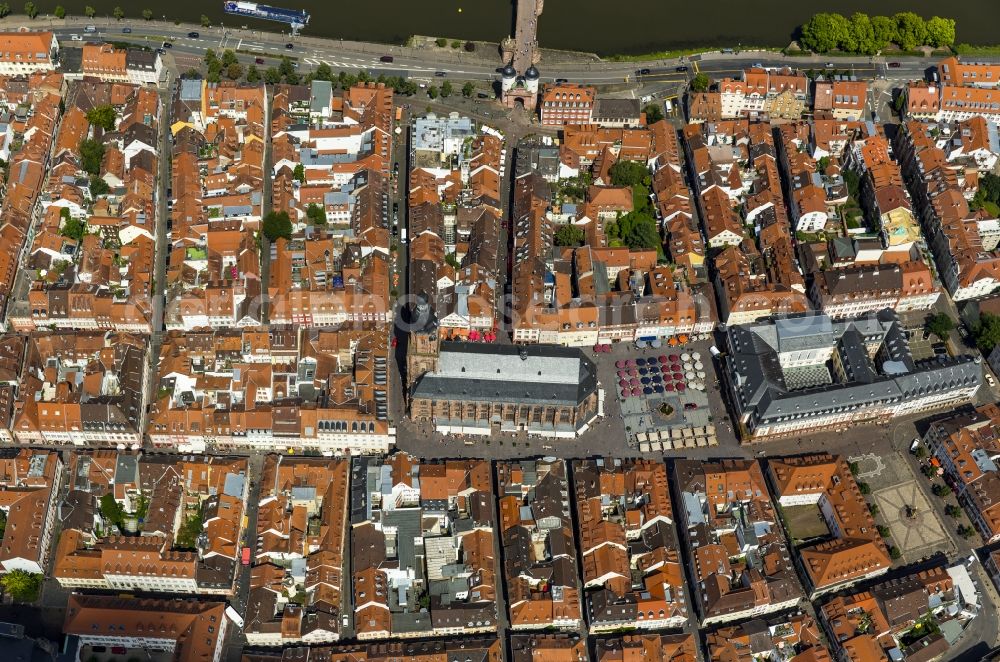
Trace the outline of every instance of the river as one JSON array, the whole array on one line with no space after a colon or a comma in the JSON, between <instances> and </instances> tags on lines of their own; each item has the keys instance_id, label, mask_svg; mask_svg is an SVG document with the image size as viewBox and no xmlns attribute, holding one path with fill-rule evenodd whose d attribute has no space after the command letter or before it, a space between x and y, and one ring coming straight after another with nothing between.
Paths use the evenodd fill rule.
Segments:
<instances>
[{"instance_id":1,"label":"river","mask_svg":"<svg viewBox=\"0 0 1000 662\"><path fill-rule=\"evenodd\" d=\"M927 18L936 13L957 19L959 42L991 44L1000 42L995 26L1000 25L1000 0L966 0L942 5L938 0L829 0L820 4L798 0L714 0L701 2L689 0L635 0L619 7L605 0L547 0L539 24L539 39L543 47L594 52L604 55L619 53L641 53L696 46L785 46L796 28L815 11L838 11L847 15L857 10L889 14L905 10L915 11ZM512 10L511 0L378 0L366 3L355 0L269 0L272 5L305 9L312 15L306 34L368 41L400 43L413 34L496 41L510 33ZM127 20L134 23L147 5L158 17L195 22L205 13L214 23L278 29L282 24L248 21L222 13L222 0L171 0L169 12L162 12L163 0L35 0L42 11L51 11L58 1L71 13L82 13L85 5L94 6L100 17L109 16L115 6L122 6L129 14Z\"/></svg>"}]
</instances>

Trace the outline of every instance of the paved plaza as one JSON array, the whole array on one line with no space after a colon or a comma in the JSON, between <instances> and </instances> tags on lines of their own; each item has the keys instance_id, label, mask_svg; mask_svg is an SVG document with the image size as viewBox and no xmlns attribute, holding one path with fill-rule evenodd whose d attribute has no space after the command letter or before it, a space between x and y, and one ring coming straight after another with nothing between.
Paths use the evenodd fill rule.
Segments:
<instances>
[{"instance_id":1,"label":"paved plaza","mask_svg":"<svg viewBox=\"0 0 1000 662\"><path fill-rule=\"evenodd\" d=\"M872 496L872 502L879 506L879 518L889 526L892 540L899 549L905 562L913 562L937 552L949 554L954 551L954 547L940 520L914 479L875 492ZM908 506L911 512L908 517Z\"/></svg>"}]
</instances>

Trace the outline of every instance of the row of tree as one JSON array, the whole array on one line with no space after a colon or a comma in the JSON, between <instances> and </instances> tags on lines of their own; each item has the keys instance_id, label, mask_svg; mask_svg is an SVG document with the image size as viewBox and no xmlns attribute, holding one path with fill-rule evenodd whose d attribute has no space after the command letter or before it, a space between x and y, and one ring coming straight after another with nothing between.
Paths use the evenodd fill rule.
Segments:
<instances>
[{"instance_id":1,"label":"row of tree","mask_svg":"<svg viewBox=\"0 0 1000 662\"><path fill-rule=\"evenodd\" d=\"M23 12L31 19L36 18L40 13L39 7L30 0L23 5ZM52 12L56 19L62 19L66 17L67 13L66 9L61 5L57 5ZM124 19L126 15L125 10L120 6L116 6L112 11L112 15L115 19L120 20ZM0 18L8 16L12 10L9 3L0 3ZM97 11L93 6L86 6L84 9L84 15L89 18L96 17ZM152 10L147 8L141 12L141 17L148 21L152 19L154 15ZM202 16L203 24L207 17Z\"/></svg>"},{"instance_id":2,"label":"row of tree","mask_svg":"<svg viewBox=\"0 0 1000 662\"><path fill-rule=\"evenodd\" d=\"M873 55L885 49L891 44L896 44L901 50L911 50L919 46L928 45L936 47L945 47L955 43L955 20L935 16L926 21L914 12L901 12L891 16L871 16L857 11L849 18L837 13L819 13L812 16L802 27L799 42L804 48L821 53L837 50L849 53Z\"/></svg>"}]
</instances>

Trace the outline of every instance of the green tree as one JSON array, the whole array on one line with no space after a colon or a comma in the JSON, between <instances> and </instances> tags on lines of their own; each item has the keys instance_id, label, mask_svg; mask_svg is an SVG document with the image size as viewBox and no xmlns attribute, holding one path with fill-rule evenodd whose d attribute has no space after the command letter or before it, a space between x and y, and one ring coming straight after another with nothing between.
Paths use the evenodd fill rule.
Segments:
<instances>
[{"instance_id":1,"label":"green tree","mask_svg":"<svg viewBox=\"0 0 1000 662\"><path fill-rule=\"evenodd\" d=\"M872 21L868 15L861 12L855 12L850 18L851 26L851 42L854 47L851 51L870 55L874 55L882 48L877 41L874 28Z\"/></svg>"},{"instance_id":2,"label":"green tree","mask_svg":"<svg viewBox=\"0 0 1000 662\"><path fill-rule=\"evenodd\" d=\"M211 20L208 16L203 14L200 18L200 23L202 27L207 28L211 27Z\"/></svg>"},{"instance_id":3,"label":"green tree","mask_svg":"<svg viewBox=\"0 0 1000 662\"><path fill-rule=\"evenodd\" d=\"M554 239L555 246L568 246L575 247L583 244L585 237L584 231L579 227L571 223L563 225L555 232Z\"/></svg>"},{"instance_id":4,"label":"green tree","mask_svg":"<svg viewBox=\"0 0 1000 662\"><path fill-rule=\"evenodd\" d=\"M984 355L988 355L996 345L1000 344L1000 316L989 313L982 313L979 320L973 328L973 333L977 346Z\"/></svg>"},{"instance_id":5,"label":"green tree","mask_svg":"<svg viewBox=\"0 0 1000 662\"><path fill-rule=\"evenodd\" d=\"M121 21L125 16L125 11L119 6L115 6L112 13L115 19Z\"/></svg>"},{"instance_id":6,"label":"green tree","mask_svg":"<svg viewBox=\"0 0 1000 662\"><path fill-rule=\"evenodd\" d=\"M877 525L877 530L879 534L882 538L886 538L890 536L890 530L888 526L882 525Z\"/></svg>"},{"instance_id":7,"label":"green tree","mask_svg":"<svg viewBox=\"0 0 1000 662\"><path fill-rule=\"evenodd\" d=\"M147 8L143 10L141 14L144 20L148 21L152 20L153 16L153 12L152 10Z\"/></svg>"},{"instance_id":8,"label":"green tree","mask_svg":"<svg viewBox=\"0 0 1000 662\"><path fill-rule=\"evenodd\" d=\"M242 64L236 62L229 65L226 69L227 77L231 80L238 80L243 76L244 72L244 68Z\"/></svg>"},{"instance_id":9,"label":"green tree","mask_svg":"<svg viewBox=\"0 0 1000 662\"><path fill-rule=\"evenodd\" d=\"M885 16L875 16L871 18L871 22L874 34L875 45L879 51L884 49L891 43L896 41L898 34L896 23L892 18Z\"/></svg>"},{"instance_id":10,"label":"green tree","mask_svg":"<svg viewBox=\"0 0 1000 662\"><path fill-rule=\"evenodd\" d=\"M927 26L924 20L920 16L913 12L901 12L894 15L894 19L897 26L897 42L900 48L904 50L911 50L927 42Z\"/></svg>"},{"instance_id":11,"label":"green tree","mask_svg":"<svg viewBox=\"0 0 1000 662\"><path fill-rule=\"evenodd\" d=\"M946 497L952 492L946 485L942 484L936 484L932 486L932 491L934 495L940 498Z\"/></svg>"},{"instance_id":12,"label":"green tree","mask_svg":"<svg viewBox=\"0 0 1000 662\"><path fill-rule=\"evenodd\" d=\"M292 224L288 213L284 211L276 212L272 211L267 214L263 221L263 233L270 241L274 241L280 237L290 239L292 234Z\"/></svg>"},{"instance_id":13,"label":"green tree","mask_svg":"<svg viewBox=\"0 0 1000 662\"><path fill-rule=\"evenodd\" d=\"M84 10L85 17L92 18L96 15L96 10L91 6L86 6Z\"/></svg>"},{"instance_id":14,"label":"green tree","mask_svg":"<svg viewBox=\"0 0 1000 662\"><path fill-rule=\"evenodd\" d=\"M235 53L232 49L225 49L222 54L221 61L223 68L227 68L233 64L237 63L238 59Z\"/></svg>"},{"instance_id":15,"label":"green tree","mask_svg":"<svg viewBox=\"0 0 1000 662\"><path fill-rule=\"evenodd\" d=\"M896 546L889 546L889 553L891 560L897 560L901 558L901 553Z\"/></svg>"},{"instance_id":16,"label":"green tree","mask_svg":"<svg viewBox=\"0 0 1000 662\"><path fill-rule=\"evenodd\" d=\"M474 83L470 82L466 82L462 88L462 96L468 98L472 97L475 89Z\"/></svg>"},{"instance_id":17,"label":"green tree","mask_svg":"<svg viewBox=\"0 0 1000 662\"><path fill-rule=\"evenodd\" d=\"M252 64L248 67L246 75L246 79L248 83L256 83L260 81L261 77L260 73L257 68L255 64Z\"/></svg>"},{"instance_id":18,"label":"green tree","mask_svg":"<svg viewBox=\"0 0 1000 662\"><path fill-rule=\"evenodd\" d=\"M705 73L699 73L695 75L690 84L690 89L695 92L704 92L708 90L711 84L711 81Z\"/></svg>"},{"instance_id":19,"label":"green tree","mask_svg":"<svg viewBox=\"0 0 1000 662\"><path fill-rule=\"evenodd\" d=\"M945 513L950 517L955 519L960 518L962 514L962 510L957 506L953 504L950 504L945 507Z\"/></svg>"},{"instance_id":20,"label":"green tree","mask_svg":"<svg viewBox=\"0 0 1000 662\"><path fill-rule=\"evenodd\" d=\"M11 11L9 3L0 3L0 18L6 17Z\"/></svg>"},{"instance_id":21,"label":"green tree","mask_svg":"<svg viewBox=\"0 0 1000 662\"><path fill-rule=\"evenodd\" d=\"M662 243L656 221L648 214L634 211L620 217L615 221L613 221L615 233L621 244L632 249L655 249L658 253L662 253Z\"/></svg>"},{"instance_id":22,"label":"green tree","mask_svg":"<svg viewBox=\"0 0 1000 662\"><path fill-rule=\"evenodd\" d=\"M176 541L177 547L184 549L196 549L198 538L203 528L203 514L199 511L189 516L180 527L177 534Z\"/></svg>"},{"instance_id":23,"label":"green tree","mask_svg":"<svg viewBox=\"0 0 1000 662\"><path fill-rule=\"evenodd\" d=\"M880 507L876 503L875 505L874 503L869 505L869 510L872 516L876 516L878 515L880 511Z\"/></svg>"},{"instance_id":24,"label":"green tree","mask_svg":"<svg viewBox=\"0 0 1000 662\"><path fill-rule=\"evenodd\" d=\"M57 5L53 11L53 15L58 19L64 19L66 14L65 8L61 5Z\"/></svg>"},{"instance_id":25,"label":"green tree","mask_svg":"<svg viewBox=\"0 0 1000 662\"><path fill-rule=\"evenodd\" d=\"M34 573L30 573L21 569L16 569L1 576L0 581L6 593L12 597L16 602L30 603L36 601L43 579L43 575Z\"/></svg>"},{"instance_id":26,"label":"green tree","mask_svg":"<svg viewBox=\"0 0 1000 662\"><path fill-rule=\"evenodd\" d=\"M929 317L926 323L925 328L943 341L947 340L949 334L955 327L955 322L951 317L944 313L938 313Z\"/></svg>"},{"instance_id":27,"label":"green tree","mask_svg":"<svg viewBox=\"0 0 1000 662\"><path fill-rule=\"evenodd\" d=\"M81 167L87 172L93 175L98 175L104 154L104 146L101 142L91 139L84 139L79 146L79 152L81 159Z\"/></svg>"},{"instance_id":28,"label":"green tree","mask_svg":"<svg viewBox=\"0 0 1000 662\"><path fill-rule=\"evenodd\" d=\"M862 495L869 495L871 492L871 488L868 483L863 481L859 481L858 486L859 490Z\"/></svg>"},{"instance_id":29,"label":"green tree","mask_svg":"<svg viewBox=\"0 0 1000 662\"><path fill-rule=\"evenodd\" d=\"M448 39L441 37L440 37L435 40L436 45L439 47L446 47L448 43Z\"/></svg>"},{"instance_id":30,"label":"green tree","mask_svg":"<svg viewBox=\"0 0 1000 662\"><path fill-rule=\"evenodd\" d=\"M611 181L614 186L626 186L631 187L636 186L647 185L650 180L650 176L648 168L642 163L628 160L620 160L613 164L610 170Z\"/></svg>"},{"instance_id":31,"label":"green tree","mask_svg":"<svg viewBox=\"0 0 1000 662\"><path fill-rule=\"evenodd\" d=\"M87 226L85 222L74 218L70 218L64 222L60 231L60 235L76 240L77 242L81 241L86 233Z\"/></svg>"},{"instance_id":32,"label":"green tree","mask_svg":"<svg viewBox=\"0 0 1000 662\"><path fill-rule=\"evenodd\" d=\"M453 49L457 49L461 47L463 43L459 40L452 40L451 43L451 48Z\"/></svg>"},{"instance_id":33,"label":"green tree","mask_svg":"<svg viewBox=\"0 0 1000 662\"><path fill-rule=\"evenodd\" d=\"M445 98L450 97L453 93L453 87L451 82L446 80L443 83L441 87L440 92L441 97Z\"/></svg>"},{"instance_id":34,"label":"green tree","mask_svg":"<svg viewBox=\"0 0 1000 662\"><path fill-rule=\"evenodd\" d=\"M850 23L843 15L836 13L816 13L802 27L802 32L800 43L806 48L815 52L823 53L833 50L850 39L851 27Z\"/></svg>"},{"instance_id":35,"label":"green tree","mask_svg":"<svg viewBox=\"0 0 1000 662\"><path fill-rule=\"evenodd\" d=\"M656 123L664 118L663 112L659 103L650 103L645 106L643 110L646 115L646 120L648 124Z\"/></svg>"},{"instance_id":36,"label":"green tree","mask_svg":"<svg viewBox=\"0 0 1000 662\"><path fill-rule=\"evenodd\" d=\"M269 84L275 84L280 83L282 77L281 74L277 68L273 66L266 68L264 75L264 81Z\"/></svg>"},{"instance_id":37,"label":"green tree","mask_svg":"<svg viewBox=\"0 0 1000 662\"><path fill-rule=\"evenodd\" d=\"M926 458L928 454L926 447L921 444L915 449L914 454L916 458L921 460Z\"/></svg>"},{"instance_id":38,"label":"green tree","mask_svg":"<svg viewBox=\"0 0 1000 662\"><path fill-rule=\"evenodd\" d=\"M294 74L295 74L295 68L291 59L284 55L280 60L278 70L282 77L286 78Z\"/></svg>"},{"instance_id":39,"label":"green tree","mask_svg":"<svg viewBox=\"0 0 1000 662\"><path fill-rule=\"evenodd\" d=\"M327 218L325 210L322 206L315 204L309 204L306 210L306 216L313 225L325 225L327 222Z\"/></svg>"},{"instance_id":40,"label":"green tree","mask_svg":"<svg viewBox=\"0 0 1000 662\"><path fill-rule=\"evenodd\" d=\"M434 99L438 98L439 94L439 89L433 85L428 88L427 93L430 98Z\"/></svg>"},{"instance_id":41,"label":"green tree","mask_svg":"<svg viewBox=\"0 0 1000 662\"><path fill-rule=\"evenodd\" d=\"M203 61L206 66L210 66L214 63L218 63L218 56L214 49L208 48L205 52L203 56Z\"/></svg>"},{"instance_id":42,"label":"green tree","mask_svg":"<svg viewBox=\"0 0 1000 662\"><path fill-rule=\"evenodd\" d=\"M943 47L952 45L955 41L955 20L934 16L926 22L927 42L931 45L937 47Z\"/></svg>"},{"instance_id":43,"label":"green tree","mask_svg":"<svg viewBox=\"0 0 1000 662\"><path fill-rule=\"evenodd\" d=\"M29 0L24 6L24 12L30 19L34 19L38 15L39 11L35 3Z\"/></svg>"},{"instance_id":44,"label":"green tree","mask_svg":"<svg viewBox=\"0 0 1000 662\"><path fill-rule=\"evenodd\" d=\"M93 108L87 112L86 117L88 121L91 125L100 127L106 131L114 129L116 121L116 113L114 107L109 104L102 104Z\"/></svg>"},{"instance_id":45,"label":"green tree","mask_svg":"<svg viewBox=\"0 0 1000 662\"><path fill-rule=\"evenodd\" d=\"M95 197L109 193L110 188L105 180L96 175L91 175L89 182L89 186L91 193Z\"/></svg>"},{"instance_id":46,"label":"green tree","mask_svg":"<svg viewBox=\"0 0 1000 662\"><path fill-rule=\"evenodd\" d=\"M329 81L333 81L333 74L330 65L322 61L314 72L313 78L317 80Z\"/></svg>"},{"instance_id":47,"label":"green tree","mask_svg":"<svg viewBox=\"0 0 1000 662\"><path fill-rule=\"evenodd\" d=\"M121 504L115 499L113 494L109 492L103 495L100 500L100 509L102 517L107 524L112 524L121 528L124 522L125 516L125 511Z\"/></svg>"},{"instance_id":48,"label":"green tree","mask_svg":"<svg viewBox=\"0 0 1000 662\"><path fill-rule=\"evenodd\" d=\"M301 183L305 183L305 171L303 163L297 163L293 170L293 179Z\"/></svg>"}]
</instances>

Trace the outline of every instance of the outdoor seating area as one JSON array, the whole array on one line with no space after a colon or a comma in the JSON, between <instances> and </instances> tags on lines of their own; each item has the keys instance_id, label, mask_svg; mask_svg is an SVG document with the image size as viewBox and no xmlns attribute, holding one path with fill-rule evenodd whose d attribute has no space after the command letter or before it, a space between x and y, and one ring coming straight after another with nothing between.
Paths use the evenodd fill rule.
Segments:
<instances>
[{"instance_id":1,"label":"outdoor seating area","mask_svg":"<svg viewBox=\"0 0 1000 662\"><path fill-rule=\"evenodd\" d=\"M633 397L656 396L674 392L682 393L689 389L704 391L707 374L698 351L644 358L620 359L615 364L617 371L619 394L622 400Z\"/></svg>"},{"instance_id":2,"label":"outdoor seating area","mask_svg":"<svg viewBox=\"0 0 1000 662\"><path fill-rule=\"evenodd\" d=\"M654 432L639 432L636 437L641 452L656 452L701 447L718 446L718 441L714 424L704 426L676 428L661 430Z\"/></svg>"}]
</instances>

